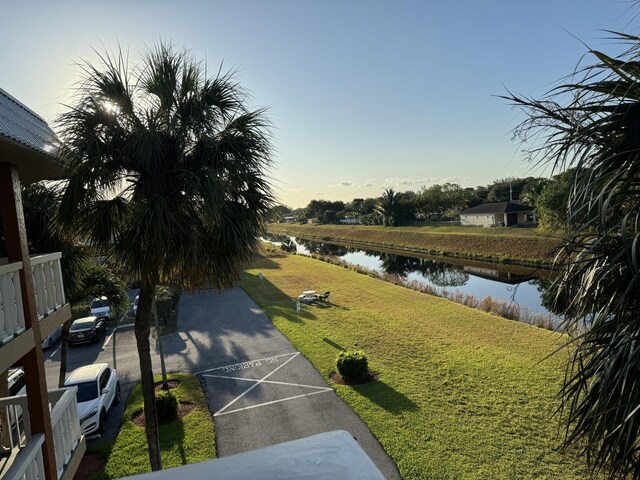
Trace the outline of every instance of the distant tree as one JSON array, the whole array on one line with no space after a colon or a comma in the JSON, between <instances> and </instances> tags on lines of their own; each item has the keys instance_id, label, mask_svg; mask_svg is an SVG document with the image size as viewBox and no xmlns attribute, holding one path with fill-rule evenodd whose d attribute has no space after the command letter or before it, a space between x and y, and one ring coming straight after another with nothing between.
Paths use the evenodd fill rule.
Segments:
<instances>
[{"instance_id":1,"label":"distant tree","mask_svg":"<svg viewBox=\"0 0 640 480\"><path fill-rule=\"evenodd\" d=\"M351 210L357 213L358 214L363 214L366 212L363 212L364 200L363 198L355 198L351 203Z\"/></svg>"},{"instance_id":2,"label":"distant tree","mask_svg":"<svg viewBox=\"0 0 640 480\"><path fill-rule=\"evenodd\" d=\"M307 218L317 218L322 220L325 210L331 210L335 212L344 211L345 207L344 202L340 201L316 200L312 200L305 209Z\"/></svg>"},{"instance_id":3,"label":"distant tree","mask_svg":"<svg viewBox=\"0 0 640 480\"><path fill-rule=\"evenodd\" d=\"M378 207L378 211L382 217L382 223L386 226L394 226L398 223L401 204L402 194L390 188L384 191L379 201Z\"/></svg>"},{"instance_id":4,"label":"distant tree","mask_svg":"<svg viewBox=\"0 0 640 480\"><path fill-rule=\"evenodd\" d=\"M337 213L333 210L325 210L322 217L322 221L327 224L331 224L336 223L337 217Z\"/></svg>"},{"instance_id":5,"label":"distant tree","mask_svg":"<svg viewBox=\"0 0 640 480\"><path fill-rule=\"evenodd\" d=\"M568 204L570 196L571 184L570 185L573 169L556 176L544 186L534 205L536 209L536 214L542 227L549 229L563 229L567 228L569 220L568 209Z\"/></svg>"},{"instance_id":6,"label":"distant tree","mask_svg":"<svg viewBox=\"0 0 640 480\"><path fill-rule=\"evenodd\" d=\"M442 220L444 215L447 214L451 217L457 216L461 210L467 206L468 192L457 184L446 183L447 184L436 184L427 188L423 187L416 199L417 208L423 218L429 220L434 219L438 221Z\"/></svg>"},{"instance_id":7,"label":"distant tree","mask_svg":"<svg viewBox=\"0 0 640 480\"><path fill-rule=\"evenodd\" d=\"M520 200L523 204L531 206L536 206L537 202L541 195L543 190L551 181L550 179L546 178L531 178L525 185L522 190L520 194Z\"/></svg>"},{"instance_id":8,"label":"distant tree","mask_svg":"<svg viewBox=\"0 0 640 480\"><path fill-rule=\"evenodd\" d=\"M373 213L376 209L377 203L377 199L373 198L366 198L363 203L361 209L360 213L363 215L369 214Z\"/></svg>"},{"instance_id":9,"label":"distant tree","mask_svg":"<svg viewBox=\"0 0 640 480\"><path fill-rule=\"evenodd\" d=\"M509 177L495 180L488 188L487 202L504 202L509 201L511 197L514 200L518 200L524 187L532 177L526 178Z\"/></svg>"},{"instance_id":10,"label":"distant tree","mask_svg":"<svg viewBox=\"0 0 640 480\"><path fill-rule=\"evenodd\" d=\"M291 209L284 205L276 205L270 209L267 215L267 221L274 223L279 223L284 221L284 216L291 214Z\"/></svg>"}]
</instances>

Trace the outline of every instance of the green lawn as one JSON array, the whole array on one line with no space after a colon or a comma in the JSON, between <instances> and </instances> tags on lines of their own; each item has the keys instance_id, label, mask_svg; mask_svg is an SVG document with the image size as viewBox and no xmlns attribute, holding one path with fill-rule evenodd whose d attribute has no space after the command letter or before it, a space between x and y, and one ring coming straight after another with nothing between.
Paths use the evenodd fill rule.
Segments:
<instances>
[{"instance_id":1,"label":"green lawn","mask_svg":"<svg viewBox=\"0 0 640 480\"><path fill-rule=\"evenodd\" d=\"M214 431L213 424L202 389L197 378L186 374L170 374L169 379L179 380L180 384L177 388L171 390L181 402L192 402L195 406L194 410L181 419L160 427L160 438L163 467L168 468L212 459L216 457ZM133 415L143 408L141 387L139 383L133 389L128 399L122 422L122 428L115 440L93 445L88 448L88 453L95 453L108 458L104 471L94 477L96 479L114 479L150 471L147 443L144 428L136 425L132 420ZM156 382L162 377L156 376Z\"/></svg>"},{"instance_id":2,"label":"green lawn","mask_svg":"<svg viewBox=\"0 0 640 480\"><path fill-rule=\"evenodd\" d=\"M564 340L557 334L521 323L506 320L438 298L400 287L320 261L300 256L268 253L269 258L259 257L242 278L241 285L266 312L276 325L327 379L335 367L336 347L362 349L367 352L372 370L380 373L379 382L354 387L333 385L336 390L369 426L395 461L405 478L452 479L582 479L587 477L583 463L573 452L559 452L558 423L550 417L557 405L554 398L563 379L563 354L544 360ZM320 291L331 291L331 306L327 308L303 305L300 314L296 313L293 299L302 291L310 288ZM265 274L264 283L258 279L258 272Z\"/></svg>"}]
</instances>

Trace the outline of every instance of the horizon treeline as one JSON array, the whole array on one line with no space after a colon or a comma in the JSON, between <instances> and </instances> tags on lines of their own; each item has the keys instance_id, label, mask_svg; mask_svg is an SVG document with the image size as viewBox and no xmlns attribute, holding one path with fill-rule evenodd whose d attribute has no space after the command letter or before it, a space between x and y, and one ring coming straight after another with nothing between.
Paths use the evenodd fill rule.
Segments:
<instances>
[{"instance_id":1,"label":"horizon treeline","mask_svg":"<svg viewBox=\"0 0 640 480\"><path fill-rule=\"evenodd\" d=\"M565 207L569 191L569 178L572 172L567 171L549 178L535 177L509 177L495 180L492 184L473 187L463 187L455 183L436 184L428 187L423 186L418 190L397 191L391 188L386 190L379 197L355 198L349 202L320 199L312 199L306 207L294 209L281 204L274 206L269 213L268 221L276 223L283 222L285 216L293 216L295 222L303 224L312 219L317 223L337 224L346 219L358 219L364 225L408 225L418 223L458 221L461 211L480 204L492 202L519 201L536 209L536 215L541 225L548 228L561 227L566 221Z\"/></svg>"}]
</instances>

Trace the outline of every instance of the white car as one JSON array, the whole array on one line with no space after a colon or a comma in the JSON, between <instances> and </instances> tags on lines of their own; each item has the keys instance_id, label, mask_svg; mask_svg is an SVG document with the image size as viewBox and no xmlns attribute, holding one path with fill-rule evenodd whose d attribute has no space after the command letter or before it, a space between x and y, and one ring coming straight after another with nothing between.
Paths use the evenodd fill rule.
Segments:
<instances>
[{"instance_id":1,"label":"white car","mask_svg":"<svg viewBox=\"0 0 640 480\"><path fill-rule=\"evenodd\" d=\"M121 400L121 391L117 372L105 363L100 363L77 368L68 375L65 381L65 387L77 386L77 411L83 433L87 435L104 433L106 416L110 408Z\"/></svg>"},{"instance_id":2,"label":"white car","mask_svg":"<svg viewBox=\"0 0 640 480\"><path fill-rule=\"evenodd\" d=\"M59 325L52 331L50 335L44 338L42 342L42 347L43 349L47 349L51 348L54 343L59 339L61 338L62 332L62 327L63 326Z\"/></svg>"},{"instance_id":3,"label":"white car","mask_svg":"<svg viewBox=\"0 0 640 480\"><path fill-rule=\"evenodd\" d=\"M110 305L108 300L106 296L101 296L101 297L93 299L90 305L90 315L95 316L99 318L105 318L110 319L111 315Z\"/></svg>"}]
</instances>

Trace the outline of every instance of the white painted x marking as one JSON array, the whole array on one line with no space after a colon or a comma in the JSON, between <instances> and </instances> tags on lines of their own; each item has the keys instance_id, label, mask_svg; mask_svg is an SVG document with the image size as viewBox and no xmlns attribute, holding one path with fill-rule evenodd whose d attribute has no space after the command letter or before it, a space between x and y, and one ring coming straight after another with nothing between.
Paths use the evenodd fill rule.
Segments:
<instances>
[{"instance_id":1,"label":"white painted x marking","mask_svg":"<svg viewBox=\"0 0 640 480\"><path fill-rule=\"evenodd\" d=\"M322 393L333 390L328 387L321 387L309 385L275 381L270 381L266 379L275 373L300 354L298 351L288 359L266 375L260 379L253 379L221 375L215 375L206 373L202 375L206 377L229 379L253 382L256 382L248 388L230 402L215 413L214 416L219 416L268 405L284 401ZM285 398L262 403L232 410L226 410L232 405L262 383L275 384L291 386L295 386L313 389L317 391Z\"/></svg>"}]
</instances>

